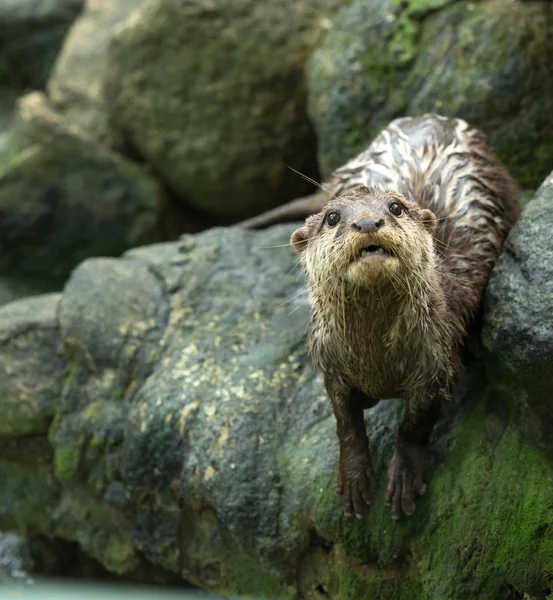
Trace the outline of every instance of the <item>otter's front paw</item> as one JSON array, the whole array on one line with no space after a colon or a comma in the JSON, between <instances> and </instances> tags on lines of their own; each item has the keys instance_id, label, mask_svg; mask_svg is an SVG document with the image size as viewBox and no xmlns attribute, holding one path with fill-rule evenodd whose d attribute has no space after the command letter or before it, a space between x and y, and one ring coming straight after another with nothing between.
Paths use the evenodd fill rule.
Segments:
<instances>
[{"instance_id":1,"label":"otter's front paw","mask_svg":"<svg viewBox=\"0 0 553 600\"><path fill-rule=\"evenodd\" d=\"M358 457L352 458L341 457L339 465L336 494L344 497L344 514L349 518L354 512L357 519L362 519L366 513L367 507L372 501L371 484L372 468L369 456Z\"/></svg>"},{"instance_id":2,"label":"otter's front paw","mask_svg":"<svg viewBox=\"0 0 553 600\"><path fill-rule=\"evenodd\" d=\"M386 492L386 505L390 507L393 520L400 520L402 513L409 516L414 514L416 506L414 500L416 494L423 495L426 491L427 487L423 480L426 451L425 446L412 442L397 445L388 472L388 486Z\"/></svg>"}]
</instances>

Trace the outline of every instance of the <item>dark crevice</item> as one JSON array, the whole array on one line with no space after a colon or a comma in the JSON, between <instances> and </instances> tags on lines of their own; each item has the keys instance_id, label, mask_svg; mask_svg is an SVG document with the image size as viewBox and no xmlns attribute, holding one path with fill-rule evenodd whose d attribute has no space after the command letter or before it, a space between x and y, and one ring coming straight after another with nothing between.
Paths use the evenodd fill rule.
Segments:
<instances>
[{"instance_id":1,"label":"dark crevice","mask_svg":"<svg viewBox=\"0 0 553 600\"><path fill-rule=\"evenodd\" d=\"M312 528L309 532L309 545L313 547L321 547L329 552L333 548L334 542L323 537L319 534Z\"/></svg>"},{"instance_id":2,"label":"dark crevice","mask_svg":"<svg viewBox=\"0 0 553 600\"><path fill-rule=\"evenodd\" d=\"M328 598L330 597L329 593L326 589L322 584L320 584L315 588L317 592L318 593L323 596Z\"/></svg>"}]
</instances>

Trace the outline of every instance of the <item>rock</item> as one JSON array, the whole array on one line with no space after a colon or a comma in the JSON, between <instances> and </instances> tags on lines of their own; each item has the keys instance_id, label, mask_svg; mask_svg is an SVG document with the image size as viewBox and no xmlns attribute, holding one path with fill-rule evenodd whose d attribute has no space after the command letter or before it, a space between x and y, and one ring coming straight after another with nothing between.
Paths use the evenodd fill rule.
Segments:
<instances>
[{"instance_id":1,"label":"rock","mask_svg":"<svg viewBox=\"0 0 553 600\"><path fill-rule=\"evenodd\" d=\"M103 99L102 83L106 66L108 46L118 26L126 20L132 12L140 6L143 0L84 0L84 9L69 31L55 65L53 74L48 83L48 93L57 109L72 123L76 124L92 136L109 145L117 145L118 139L108 125Z\"/></svg>"},{"instance_id":2,"label":"rock","mask_svg":"<svg viewBox=\"0 0 553 600\"><path fill-rule=\"evenodd\" d=\"M553 189L553 173L551 173L525 208L520 219L508 237L503 254L495 267L488 286L486 327L484 331L484 339L488 354L488 364L493 381L504 401L507 397L518 409L521 423L532 439L537 440L553 455L552 418L550 408L551 390L553 386L553 373L551 369L553 362L553 249L551 244Z\"/></svg>"},{"instance_id":3,"label":"rock","mask_svg":"<svg viewBox=\"0 0 553 600\"><path fill-rule=\"evenodd\" d=\"M53 405L60 393L63 373L63 359L60 353L61 343L57 329L56 312L59 301L59 295L53 294L14 302L0 309L0 395L2 399L2 418L0 422L0 437L40 433L45 435L55 411Z\"/></svg>"},{"instance_id":4,"label":"rock","mask_svg":"<svg viewBox=\"0 0 553 600\"><path fill-rule=\"evenodd\" d=\"M0 4L0 81L20 89L43 89L45 85L69 27L82 8L83 0L3 0Z\"/></svg>"},{"instance_id":5,"label":"rock","mask_svg":"<svg viewBox=\"0 0 553 600\"><path fill-rule=\"evenodd\" d=\"M548 66L553 59L553 47L549 25L550 2L535 2L490 0L482 2L405 2L402 9L392 0L352 0L335 18L333 27L310 61L308 72L309 110L318 136L320 165L324 176L364 147L393 117L433 112L464 118L487 134L496 151L524 188L535 189L550 170L553 159L553 133L548 125L550 96L553 92L553 75ZM436 10L436 4L446 5Z\"/></svg>"},{"instance_id":6,"label":"rock","mask_svg":"<svg viewBox=\"0 0 553 600\"><path fill-rule=\"evenodd\" d=\"M17 92L11 88L7 87L0 87L0 172L10 160L10 130L15 106L17 98Z\"/></svg>"},{"instance_id":7,"label":"rock","mask_svg":"<svg viewBox=\"0 0 553 600\"><path fill-rule=\"evenodd\" d=\"M383 402L367 412L375 470L375 501L365 522L343 518L334 490L338 446L330 404L306 351L304 330L309 316L304 284L294 267L297 259L287 244L294 224L256 232L233 229L213 229L180 241L137 248L118 259L88 259L75 270L66 286L57 311L57 328L40 326L53 345L61 336L67 368L47 435L31 414L23 435L13 436L0 445L0 521L13 529L29 528L42 534L75 541L110 570L125 576L136 571L139 559L178 574L194 585L226 595L253 595L265 598L321 598L442 599L544 596L553 569L549 524L553 516L553 467L509 414L508 406L488 406L483 365L469 364L434 434L428 474L429 492L417 502L416 516L394 523L383 501L387 467L402 405L397 401ZM42 360L44 369L54 369L58 358L35 343L25 349L28 360ZM37 374L29 369L27 387L35 389ZM0 320L0 333L10 327L11 319ZM14 402L9 393L0 394L0 403ZM0 389L6 385L7 373L0 371ZM8 348L4 363L17 350Z\"/></svg>"},{"instance_id":8,"label":"rock","mask_svg":"<svg viewBox=\"0 0 553 600\"><path fill-rule=\"evenodd\" d=\"M155 181L138 166L103 148L87 135L72 127L49 107L43 94L35 93L20 99L13 137L14 160L0 173L0 269L4 275L32 279L34 285L48 288L57 287L75 265L88 256L101 255L117 255L130 247L154 239L157 220L159 188Z\"/></svg>"},{"instance_id":9,"label":"rock","mask_svg":"<svg viewBox=\"0 0 553 600\"><path fill-rule=\"evenodd\" d=\"M13 581L19 582L27 580L27 570L30 564L30 560L24 540L18 536L12 533L4 533L0 530L0 585L5 587L7 582Z\"/></svg>"},{"instance_id":10,"label":"rock","mask_svg":"<svg viewBox=\"0 0 553 600\"><path fill-rule=\"evenodd\" d=\"M316 178L316 141L305 110L306 98L304 80L305 63L323 31L332 24L328 17L343 3L339 0L287 0L275 4L269 0L180 1L176 0L146 2L126 23L111 43L106 84L106 95L112 122L138 154L151 163L163 181L189 205L214 215L236 218L256 213L311 190L311 186L286 166Z\"/></svg>"}]
</instances>

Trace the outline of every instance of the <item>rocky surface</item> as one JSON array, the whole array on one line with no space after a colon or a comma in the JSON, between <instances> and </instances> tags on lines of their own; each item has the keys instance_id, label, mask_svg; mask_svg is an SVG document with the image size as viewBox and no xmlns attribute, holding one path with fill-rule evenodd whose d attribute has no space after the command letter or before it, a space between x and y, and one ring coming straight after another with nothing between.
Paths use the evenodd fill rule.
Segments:
<instances>
[{"instance_id":1,"label":"rocky surface","mask_svg":"<svg viewBox=\"0 0 553 600\"><path fill-rule=\"evenodd\" d=\"M276 3L266 0L181 1L175 0L147 2L120 30L110 48L106 90L112 122L138 154L151 163L158 174L186 203L210 214L237 218L258 212L311 190L310 186L286 165L316 178L316 141L306 114L305 63L320 37L331 24L328 18L342 2L338 0L287 0Z\"/></svg>"},{"instance_id":2,"label":"rocky surface","mask_svg":"<svg viewBox=\"0 0 553 600\"><path fill-rule=\"evenodd\" d=\"M531 438L539 442L552 458L553 442L551 412L549 408L553 379L553 247L552 239L553 215L550 210L553 203L553 172L540 187L535 197L525 208L524 215L510 234L502 256L495 269L489 285L487 319L484 339L489 352L489 365L498 394L503 400L511 402L522 425Z\"/></svg>"},{"instance_id":3,"label":"rocky surface","mask_svg":"<svg viewBox=\"0 0 553 600\"><path fill-rule=\"evenodd\" d=\"M103 83L107 62L108 47L117 29L144 0L84 0L83 10L71 29L55 64L54 71L48 83L48 93L56 107L71 122L86 130L90 135L107 144L117 145L118 139L108 125L103 96Z\"/></svg>"},{"instance_id":4,"label":"rocky surface","mask_svg":"<svg viewBox=\"0 0 553 600\"><path fill-rule=\"evenodd\" d=\"M0 173L0 268L3 274L32 282L34 287L55 287L63 282L72 268L88 255L116 255L133 246L155 239L159 205L159 187L155 180L136 165L98 145L91 137L70 125L50 107L43 94L36 92L20 99L12 137L10 162Z\"/></svg>"},{"instance_id":5,"label":"rocky surface","mask_svg":"<svg viewBox=\"0 0 553 600\"><path fill-rule=\"evenodd\" d=\"M392 0L352 0L336 16L332 28L311 59L308 72L309 108L318 136L320 165L324 176L355 154L395 117L433 112L464 118L487 134L492 144L523 187L535 189L551 169L553 162L553 133L548 125L549 105L553 89L553 44L550 34L551 6L549 1L526 2L522 0L488 0L481 2L420 0L401 4Z\"/></svg>"},{"instance_id":6,"label":"rocky surface","mask_svg":"<svg viewBox=\"0 0 553 600\"><path fill-rule=\"evenodd\" d=\"M0 4L0 82L21 90L32 89L43 89L49 76L68 29L82 8L83 0L3 0Z\"/></svg>"},{"instance_id":7,"label":"rocky surface","mask_svg":"<svg viewBox=\"0 0 553 600\"><path fill-rule=\"evenodd\" d=\"M17 93L12 89L8 87L0 87L0 171L6 163L9 162L9 149L10 129L17 97Z\"/></svg>"},{"instance_id":8,"label":"rocky surface","mask_svg":"<svg viewBox=\"0 0 553 600\"><path fill-rule=\"evenodd\" d=\"M293 224L258 232L218 229L170 243L137 248L118 259L88 259L77 268L60 296L45 296L0 308L0 399L9 408L0 439L0 520L6 526L74 541L114 573L131 574L141 562L155 565L205 589L266 597L415 599L426 597L443 599L544 597L553 573L551 535L553 465L520 424L515 409L487 388L481 363L469 364L434 435L428 475L429 489L413 518L394 523L383 503L386 470L401 407L397 401L385 402L367 412L375 465L375 502L366 521L343 519L334 487L338 447L329 403L306 351L304 332L309 310L293 252L287 244ZM525 319L534 304L519 303L516 292L501 296L491 314L515 314ZM540 198L529 203L518 231L533 228ZM524 262L539 287L540 249ZM507 369L505 355L488 345L488 359ZM500 281L511 252L507 252L496 278ZM519 376L519 390L528 381ZM527 338L529 346L541 341Z\"/></svg>"},{"instance_id":9,"label":"rocky surface","mask_svg":"<svg viewBox=\"0 0 553 600\"><path fill-rule=\"evenodd\" d=\"M27 569L29 568L30 560L24 540L18 536L12 533L4 533L0 531L0 586L5 585L6 582L24 582L28 581Z\"/></svg>"}]
</instances>

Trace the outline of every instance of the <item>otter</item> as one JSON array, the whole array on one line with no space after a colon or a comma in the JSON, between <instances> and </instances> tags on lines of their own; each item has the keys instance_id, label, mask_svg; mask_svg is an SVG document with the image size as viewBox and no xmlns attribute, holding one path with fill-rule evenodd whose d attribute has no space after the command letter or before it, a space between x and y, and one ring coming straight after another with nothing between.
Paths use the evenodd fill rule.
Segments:
<instances>
[{"instance_id":1,"label":"otter","mask_svg":"<svg viewBox=\"0 0 553 600\"><path fill-rule=\"evenodd\" d=\"M339 444L337 494L342 495L345 514L363 518L372 499L371 482L372 468L363 410L386 398L403 398L406 410L397 431L394 453L390 463L385 501L394 520L414 513L416 496L425 493L424 469L430 434L440 414L440 407L451 398L453 385L461 366L461 352L479 309L489 276L507 234L519 215L517 186L489 145L485 135L462 120L430 114L415 118L404 117L391 122L362 153L335 171L327 189L324 207L291 235L291 243L300 258L313 308L306 335L314 365L321 373L333 407Z\"/></svg>"}]
</instances>

